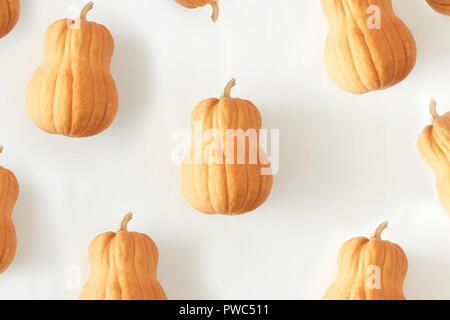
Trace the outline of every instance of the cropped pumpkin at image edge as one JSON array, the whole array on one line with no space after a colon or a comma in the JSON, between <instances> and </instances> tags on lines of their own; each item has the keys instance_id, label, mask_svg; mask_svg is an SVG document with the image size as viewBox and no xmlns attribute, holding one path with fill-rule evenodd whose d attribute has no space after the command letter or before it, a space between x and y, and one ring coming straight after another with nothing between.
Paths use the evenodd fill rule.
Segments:
<instances>
[{"instance_id":1,"label":"cropped pumpkin at image edge","mask_svg":"<svg viewBox=\"0 0 450 320\"><path fill-rule=\"evenodd\" d=\"M15 256L17 244L17 239L14 225L12 219L12 214L14 207L19 195L19 184L14 174L9 170L1 166L0 167L0 245L0 274L7 270ZM0 153L3 153L3 147L0 146Z\"/></svg>"},{"instance_id":2,"label":"cropped pumpkin at image edge","mask_svg":"<svg viewBox=\"0 0 450 320\"><path fill-rule=\"evenodd\" d=\"M0 39L1 39L10 33L17 23L19 18L20 12L20 0L0 0Z\"/></svg>"},{"instance_id":3,"label":"cropped pumpkin at image edge","mask_svg":"<svg viewBox=\"0 0 450 320\"><path fill-rule=\"evenodd\" d=\"M35 72L28 85L26 99L27 110L30 117L39 128L48 133L78 138L93 136L103 131L109 127L115 118L118 108L118 94L116 86L109 69L114 50L114 41L112 35L105 26L86 20L87 14L93 7L92 1L83 8L77 21L69 19L58 20L48 28L45 38L45 57L43 63Z\"/></svg>"},{"instance_id":4,"label":"cropped pumpkin at image edge","mask_svg":"<svg viewBox=\"0 0 450 320\"><path fill-rule=\"evenodd\" d=\"M212 20L213 22L217 22L220 12L220 0L176 0L176 2L185 7L191 9L199 8L209 4L212 8L213 12L212 16Z\"/></svg>"},{"instance_id":5,"label":"cropped pumpkin at image edge","mask_svg":"<svg viewBox=\"0 0 450 320\"><path fill-rule=\"evenodd\" d=\"M117 232L106 232L96 237L91 243L89 247L89 264L91 269L89 279L83 288L80 296L80 300L167 300L166 293L157 279L157 267L159 256L157 247L153 240L147 235L135 232L128 232L128 225L133 217L133 213L129 213L123 219Z\"/></svg>"},{"instance_id":6,"label":"cropped pumpkin at image edge","mask_svg":"<svg viewBox=\"0 0 450 320\"><path fill-rule=\"evenodd\" d=\"M322 299L326 300L406 300L403 290L403 286L408 268L408 263L406 255L399 245L381 239L381 234L388 226L388 222L384 222L375 230L370 239L363 237L354 238L347 241L340 249L338 263L339 268L336 281L329 288Z\"/></svg>"},{"instance_id":7,"label":"cropped pumpkin at image edge","mask_svg":"<svg viewBox=\"0 0 450 320\"><path fill-rule=\"evenodd\" d=\"M354 0L321 0L323 11L329 25L329 34L326 41L325 54L326 66L331 80L340 88L350 93L361 94L372 91L385 89L396 85L408 76L415 66L417 53L416 43L410 30L394 13L391 0L380 0L370 1L370 6L379 10L380 20L378 25L368 27L368 1Z\"/></svg>"},{"instance_id":8,"label":"cropped pumpkin at image edge","mask_svg":"<svg viewBox=\"0 0 450 320\"><path fill-rule=\"evenodd\" d=\"M270 161L260 146L259 130L262 126L262 119L258 109L251 101L231 97L231 89L236 85L236 80L232 79L226 86L220 99L214 98L207 99L199 103L195 108L191 117L191 122L193 129L196 123L202 124L202 137L193 137L193 147L187 154L181 168L181 190L186 200L197 210L203 213L210 214L239 215L253 211L264 203L268 198L272 188L273 178ZM233 150L233 163L229 164L227 154L218 155L217 149L211 147L212 143L208 145L195 139L203 140L212 129L220 132L222 150ZM233 142L231 146L226 135L231 130L240 130L244 132L254 129L256 142L253 149L244 139L243 145ZM245 156L245 163L241 163L237 160L238 147L245 148L242 152ZM196 150L196 145L201 145L201 150ZM196 158L200 154L201 164ZM252 155L256 163L251 163ZM207 159L203 159L206 153Z\"/></svg>"},{"instance_id":9,"label":"cropped pumpkin at image edge","mask_svg":"<svg viewBox=\"0 0 450 320\"><path fill-rule=\"evenodd\" d=\"M441 116L437 111L437 102L433 99L430 104L430 111L432 124L425 128L419 137L417 146L419 153L428 166L432 168L437 180L437 189L439 198L442 205L450 216L450 111Z\"/></svg>"},{"instance_id":10,"label":"cropped pumpkin at image edge","mask_svg":"<svg viewBox=\"0 0 450 320\"><path fill-rule=\"evenodd\" d=\"M426 0L429 5L436 11L442 14L450 16L450 0Z\"/></svg>"}]
</instances>

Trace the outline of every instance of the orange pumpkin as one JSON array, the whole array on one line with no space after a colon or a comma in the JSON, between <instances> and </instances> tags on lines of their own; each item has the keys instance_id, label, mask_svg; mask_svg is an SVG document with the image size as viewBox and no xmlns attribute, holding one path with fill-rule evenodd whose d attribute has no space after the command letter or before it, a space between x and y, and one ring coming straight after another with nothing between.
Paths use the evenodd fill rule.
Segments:
<instances>
[{"instance_id":1,"label":"orange pumpkin","mask_svg":"<svg viewBox=\"0 0 450 320\"><path fill-rule=\"evenodd\" d=\"M209 214L240 215L254 210L265 202L271 191L273 180L271 166L266 155L260 146L259 133L262 123L261 115L255 105L250 101L231 97L230 92L236 82L233 78L227 85L220 99L212 98L200 102L194 110L191 118L192 126L194 130L193 141L193 147L186 157L181 169L181 188L185 198L194 208L201 212ZM201 127L201 137L195 131L199 123ZM211 143L203 143L208 139Z\"/></svg>"},{"instance_id":2,"label":"orange pumpkin","mask_svg":"<svg viewBox=\"0 0 450 320\"><path fill-rule=\"evenodd\" d=\"M0 166L0 273L2 273L9 267L13 260L15 255L17 243L15 228L12 219L12 213L19 194L19 186L15 175L10 171ZM0 147L0 154L3 150L3 147Z\"/></svg>"},{"instance_id":3,"label":"orange pumpkin","mask_svg":"<svg viewBox=\"0 0 450 320\"><path fill-rule=\"evenodd\" d=\"M331 79L337 86L350 93L361 94L371 91L385 89L393 86L407 77L413 69L416 61L417 50L414 38L407 26L395 15L391 0L321 0L324 13L329 23L329 34L326 42L325 55L326 66ZM369 13L373 11L373 18Z\"/></svg>"},{"instance_id":4,"label":"orange pumpkin","mask_svg":"<svg viewBox=\"0 0 450 320\"><path fill-rule=\"evenodd\" d=\"M17 23L19 18L20 12L20 0L0 0L0 39L6 36L14 27Z\"/></svg>"},{"instance_id":5,"label":"orange pumpkin","mask_svg":"<svg viewBox=\"0 0 450 320\"><path fill-rule=\"evenodd\" d=\"M387 227L389 223L385 222L376 229L370 239L363 237L354 238L346 242L340 249L338 264L338 274L337 279L330 287L324 295L323 299L328 300L405 300L405 296L403 292L403 285L406 275L408 267L408 263L407 258L401 247L396 244L381 239L381 234Z\"/></svg>"},{"instance_id":6,"label":"orange pumpkin","mask_svg":"<svg viewBox=\"0 0 450 320\"><path fill-rule=\"evenodd\" d=\"M450 15L450 0L427 0L427 3L436 11L442 14L446 15Z\"/></svg>"},{"instance_id":7,"label":"orange pumpkin","mask_svg":"<svg viewBox=\"0 0 450 320\"><path fill-rule=\"evenodd\" d=\"M218 19L220 11L220 5L219 0L176 0L179 4L187 8L193 9L195 8L202 7L208 4L212 7L213 11L212 18L213 22L216 22Z\"/></svg>"},{"instance_id":8,"label":"orange pumpkin","mask_svg":"<svg viewBox=\"0 0 450 320\"><path fill-rule=\"evenodd\" d=\"M78 21L63 19L52 24L46 32L44 61L34 74L28 86L27 93L27 110L30 117L38 127L48 133L81 138L95 135L107 129L114 120L118 107L118 93L113 79L109 70L114 48L114 40L106 27L86 20L86 15L93 7L93 3L91 2L83 8Z\"/></svg>"},{"instance_id":9,"label":"orange pumpkin","mask_svg":"<svg viewBox=\"0 0 450 320\"><path fill-rule=\"evenodd\" d=\"M432 100L430 106L430 111L432 120L432 124L426 127L421 134L418 141L418 149L419 153L427 164L433 169L437 180L437 185L438 195L442 205L450 216L450 111L443 115L439 115L436 108L437 106L435 100Z\"/></svg>"},{"instance_id":10,"label":"orange pumpkin","mask_svg":"<svg viewBox=\"0 0 450 320\"><path fill-rule=\"evenodd\" d=\"M167 296L157 279L158 250L155 244L151 238L144 234L133 232L129 232L127 229L128 224L132 218L131 212L123 220L117 233L109 232L100 235L91 242L89 249L89 263L91 267L91 273L88 281L81 292L80 299L83 300L167 300Z\"/></svg>"}]
</instances>

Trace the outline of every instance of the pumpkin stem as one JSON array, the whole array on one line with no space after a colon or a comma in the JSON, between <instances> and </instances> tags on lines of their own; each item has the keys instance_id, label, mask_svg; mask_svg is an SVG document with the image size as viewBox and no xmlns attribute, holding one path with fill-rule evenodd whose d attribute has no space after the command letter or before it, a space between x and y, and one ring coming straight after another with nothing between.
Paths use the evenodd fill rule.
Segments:
<instances>
[{"instance_id":1,"label":"pumpkin stem","mask_svg":"<svg viewBox=\"0 0 450 320\"><path fill-rule=\"evenodd\" d=\"M0 146L0 155L3 151L3 146Z\"/></svg>"},{"instance_id":2,"label":"pumpkin stem","mask_svg":"<svg viewBox=\"0 0 450 320\"><path fill-rule=\"evenodd\" d=\"M437 103L433 98L430 103L430 111L433 123L437 118L441 117L440 116L437 111Z\"/></svg>"},{"instance_id":3,"label":"pumpkin stem","mask_svg":"<svg viewBox=\"0 0 450 320\"><path fill-rule=\"evenodd\" d=\"M94 2L92 1L85 5L81 11L80 16L80 20L86 20L87 16L87 13L91 10L92 10L94 6Z\"/></svg>"},{"instance_id":4,"label":"pumpkin stem","mask_svg":"<svg viewBox=\"0 0 450 320\"><path fill-rule=\"evenodd\" d=\"M373 234L372 233L371 239L376 239L381 240L381 235L384 230L388 227L388 222L386 221L379 225L378 227Z\"/></svg>"},{"instance_id":5,"label":"pumpkin stem","mask_svg":"<svg viewBox=\"0 0 450 320\"><path fill-rule=\"evenodd\" d=\"M129 223L132 219L133 217L133 213L130 212L124 217L120 225L118 232L128 232L127 227Z\"/></svg>"},{"instance_id":6,"label":"pumpkin stem","mask_svg":"<svg viewBox=\"0 0 450 320\"><path fill-rule=\"evenodd\" d=\"M222 94L222 98L231 98L231 90L236 84L236 79L232 78L234 79L230 80L224 89Z\"/></svg>"},{"instance_id":7,"label":"pumpkin stem","mask_svg":"<svg viewBox=\"0 0 450 320\"><path fill-rule=\"evenodd\" d=\"M219 18L220 10L220 0L216 0L210 4L213 10L212 19L213 22L217 22L218 18Z\"/></svg>"}]
</instances>

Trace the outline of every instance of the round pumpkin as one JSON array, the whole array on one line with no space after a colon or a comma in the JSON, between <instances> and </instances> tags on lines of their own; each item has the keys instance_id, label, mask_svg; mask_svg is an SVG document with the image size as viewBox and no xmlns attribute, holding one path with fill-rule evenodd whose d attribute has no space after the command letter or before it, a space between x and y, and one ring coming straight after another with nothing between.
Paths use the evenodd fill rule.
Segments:
<instances>
[{"instance_id":1,"label":"round pumpkin","mask_svg":"<svg viewBox=\"0 0 450 320\"><path fill-rule=\"evenodd\" d=\"M12 219L12 213L19 194L19 187L18 182L14 174L10 171L0 166L0 273L2 273L9 267L13 260L15 255L17 243L15 228ZM3 150L3 147L0 147L0 154Z\"/></svg>"},{"instance_id":2,"label":"round pumpkin","mask_svg":"<svg viewBox=\"0 0 450 320\"><path fill-rule=\"evenodd\" d=\"M419 153L424 160L434 171L437 181L437 185L438 195L442 205L450 216L450 111L443 115L438 115L436 101L432 100L430 104L430 109L432 124L425 128L419 137L417 148L418 148Z\"/></svg>"},{"instance_id":3,"label":"round pumpkin","mask_svg":"<svg viewBox=\"0 0 450 320\"><path fill-rule=\"evenodd\" d=\"M414 68L417 52L415 40L409 29L394 13L391 0L376 0L372 1L350 0L321 0L322 7L329 24L329 34L326 42L325 53L326 66L331 79L337 86L350 93L361 94L371 91L385 89L393 86L407 77ZM368 9L373 9L374 14L373 21L368 13Z\"/></svg>"},{"instance_id":4,"label":"round pumpkin","mask_svg":"<svg viewBox=\"0 0 450 320\"><path fill-rule=\"evenodd\" d=\"M118 107L118 95L115 83L109 71L111 61L114 50L114 41L110 33L105 26L86 20L86 14L94 7L92 2L84 7L77 21L62 19L52 24L46 32L45 43L45 57L43 63L34 74L28 86L26 103L29 116L38 127L48 133L81 138L95 135L107 129L114 120Z\"/></svg>"},{"instance_id":5,"label":"round pumpkin","mask_svg":"<svg viewBox=\"0 0 450 320\"><path fill-rule=\"evenodd\" d=\"M17 23L19 18L20 12L20 0L0 0L0 39L6 36L14 27Z\"/></svg>"},{"instance_id":6,"label":"round pumpkin","mask_svg":"<svg viewBox=\"0 0 450 320\"><path fill-rule=\"evenodd\" d=\"M191 9L202 7L209 4L212 7L213 11L212 18L213 22L217 22L220 12L220 0L176 0L176 2L185 7Z\"/></svg>"},{"instance_id":7,"label":"round pumpkin","mask_svg":"<svg viewBox=\"0 0 450 320\"><path fill-rule=\"evenodd\" d=\"M227 85L220 99L212 98L200 102L194 110L191 119L193 129L193 147L187 155L181 169L181 187L184 197L196 210L208 214L239 215L253 211L265 202L271 191L273 180L271 166L266 155L260 146L259 133L262 123L261 116L256 106L250 101L237 98L231 98L230 91L236 82L233 78ZM246 133L251 141L246 144ZM237 140L231 133L237 133ZM211 143L205 143L207 139ZM244 139L240 141L239 136Z\"/></svg>"},{"instance_id":8,"label":"round pumpkin","mask_svg":"<svg viewBox=\"0 0 450 320\"><path fill-rule=\"evenodd\" d=\"M152 239L148 236L144 234L134 232L130 232L126 229L133 216L130 212L122 221L117 233L109 232L97 236L91 243L89 247L89 262L91 269L90 278L82 290L80 297L81 300L167 300L167 297L162 287L157 279L157 267L159 256L158 250Z\"/></svg>"},{"instance_id":9,"label":"round pumpkin","mask_svg":"<svg viewBox=\"0 0 450 320\"><path fill-rule=\"evenodd\" d=\"M436 11L442 14L446 15L450 15L450 0L426 0L429 5Z\"/></svg>"},{"instance_id":10,"label":"round pumpkin","mask_svg":"<svg viewBox=\"0 0 450 320\"><path fill-rule=\"evenodd\" d=\"M408 267L407 257L401 247L391 242L381 239L382 232L388 227L388 223L384 222L376 230L373 234L370 239L363 237L354 238L346 242L340 249L338 263L338 273L337 280L332 284L323 297L324 300L406 300L405 296L403 292L403 285L406 275Z\"/></svg>"}]
</instances>

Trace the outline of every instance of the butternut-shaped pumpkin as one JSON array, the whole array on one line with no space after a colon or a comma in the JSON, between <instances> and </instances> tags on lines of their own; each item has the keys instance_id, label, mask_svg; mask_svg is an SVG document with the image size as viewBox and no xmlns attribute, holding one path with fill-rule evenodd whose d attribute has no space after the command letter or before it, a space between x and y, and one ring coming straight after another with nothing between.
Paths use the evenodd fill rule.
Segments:
<instances>
[{"instance_id":1,"label":"butternut-shaped pumpkin","mask_svg":"<svg viewBox=\"0 0 450 320\"><path fill-rule=\"evenodd\" d=\"M91 243L89 247L89 262L91 269L89 280L82 290L80 297L81 300L167 300L167 296L157 279L157 267L159 256L157 247L151 238L144 234L133 232L129 232L127 229L128 224L132 218L132 214L130 213L124 217L117 233L109 232L97 236Z\"/></svg>"},{"instance_id":2,"label":"butternut-shaped pumpkin","mask_svg":"<svg viewBox=\"0 0 450 320\"><path fill-rule=\"evenodd\" d=\"M450 111L443 115L438 115L436 101L432 100L430 104L430 109L432 121L432 124L426 127L421 134L418 141L418 151L424 160L433 170L437 179L437 185L438 195L442 205L450 216Z\"/></svg>"},{"instance_id":3,"label":"butternut-shaped pumpkin","mask_svg":"<svg viewBox=\"0 0 450 320\"><path fill-rule=\"evenodd\" d=\"M394 13L391 0L321 0L322 7L329 24L329 34L326 42L325 53L325 60L327 69L332 81L345 91L356 94L362 94L371 91L385 89L395 85L408 76L415 65L417 52L415 40L409 29Z\"/></svg>"},{"instance_id":4,"label":"butternut-shaped pumpkin","mask_svg":"<svg viewBox=\"0 0 450 320\"><path fill-rule=\"evenodd\" d=\"M14 174L10 171L0 166L0 273L2 273L9 267L13 260L15 255L17 243L15 228L12 219L12 213L19 194L19 187L18 182ZM0 147L0 154L3 150L3 147Z\"/></svg>"},{"instance_id":5,"label":"butternut-shaped pumpkin","mask_svg":"<svg viewBox=\"0 0 450 320\"><path fill-rule=\"evenodd\" d=\"M212 7L213 11L212 18L213 22L217 22L220 12L220 0L176 0L179 4L187 8L192 9L200 7L202 7L208 4Z\"/></svg>"},{"instance_id":6,"label":"butternut-shaped pumpkin","mask_svg":"<svg viewBox=\"0 0 450 320\"><path fill-rule=\"evenodd\" d=\"M238 215L250 212L262 205L269 196L273 181L271 166L266 155L260 146L260 131L262 123L261 115L255 105L251 101L230 97L230 91L236 82L233 78L227 85L220 99L212 98L200 102L194 110L191 119L193 131L193 147L187 155L181 169L181 187L184 197L196 210L208 214Z\"/></svg>"},{"instance_id":7,"label":"butternut-shaped pumpkin","mask_svg":"<svg viewBox=\"0 0 450 320\"><path fill-rule=\"evenodd\" d=\"M436 11L442 14L446 15L450 15L450 0L426 0L429 5Z\"/></svg>"},{"instance_id":8,"label":"butternut-shaped pumpkin","mask_svg":"<svg viewBox=\"0 0 450 320\"><path fill-rule=\"evenodd\" d=\"M19 18L20 12L20 0L0 0L0 39L6 36L14 27L17 23Z\"/></svg>"},{"instance_id":9,"label":"butternut-shaped pumpkin","mask_svg":"<svg viewBox=\"0 0 450 320\"><path fill-rule=\"evenodd\" d=\"M388 227L388 223L384 222L376 230L370 239L363 237L354 238L348 241L341 247L338 262L338 274L336 282L332 284L322 299L329 300L406 300L405 296L403 292L403 285L406 275L408 267L407 258L401 247L396 244L381 239L381 232Z\"/></svg>"},{"instance_id":10,"label":"butternut-shaped pumpkin","mask_svg":"<svg viewBox=\"0 0 450 320\"><path fill-rule=\"evenodd\" d=\"M114 41L110 33L105 26L87 21L86 16L89 10L93 8L93 3L91 2L83 8L78 21L64 19L53 23L46 32L45 43L45 57L43 63L37 70L30 81L27 91L27 110L30 117L37 126L48 133L81 138L95 135L107 129L114 120L118 107L118 95L115 83L109 70L114 48Z\"/></svg>"}]
</instances>

